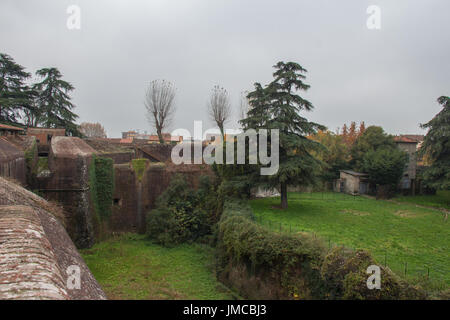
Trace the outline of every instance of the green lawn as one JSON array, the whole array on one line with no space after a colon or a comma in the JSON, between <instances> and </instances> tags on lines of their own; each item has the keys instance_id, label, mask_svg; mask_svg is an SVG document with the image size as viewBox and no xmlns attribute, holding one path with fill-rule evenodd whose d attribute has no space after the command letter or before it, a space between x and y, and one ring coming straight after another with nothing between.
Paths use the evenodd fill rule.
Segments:
<instances>
[{"instance_id":1,"label":"green lawn","mask_svg":"<svg viewBox=\"0 0 450 320\"><path fill-rule=\"evenodd\" d=\"M151 242L141 235L128 234L95 245L92 249L81 250L82 255L91 271L104 290L109 299L209 299L213 300L224 299L233 299L231 292L219 282L216 279L213 269L213 249L207 246L197 244L189 245L183 245L172 248L164 248Z\"/></svg>"},{"instance_id":2,"label":"green lawn","mask_svg":"<svg viewBox=\"0 0 450 320\"><path fill-rule=\"evenodd\" d=\"M445 221L443 213L437 210L421 208L409 203L401 204L385 201L334 193L314 193L310 194L290 193L288 197L289 201L289 208L284 211L277 208L281 199L277 198L254 199L250 202L258 222L271 229L283 232L313 232L329 246L338 245L344 245L353 248L369 249L380 264L386 264L396 273L403 276L406 268L406 277L411 278L416 278L427 275L429 268L430 278L435 285L447 287L450 283L450 221Z\"/></svg>"},{"instance_id":3,"label":"green lawn","mask_svg":"<svg viewBox=\"0 0 450 320\"><path fill-rule=\"evenodd\" d=\"M437 191L436 195L428 195L406 196L401 196L394 198L394 200L404 202L412 203L424 206L434 207L439 208L450 209L450 190L446 190L444 191Z\"/></svg>"}]
</instances>

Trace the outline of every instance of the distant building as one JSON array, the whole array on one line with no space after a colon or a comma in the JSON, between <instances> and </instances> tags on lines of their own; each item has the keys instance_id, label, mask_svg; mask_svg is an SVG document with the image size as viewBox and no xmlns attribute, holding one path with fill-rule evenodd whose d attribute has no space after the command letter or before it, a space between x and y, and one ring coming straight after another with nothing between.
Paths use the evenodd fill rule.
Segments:
<instances>
[{"instance_id":1,"label":"distant building","mask_svg":"<svg viewBox=\"0 0 450 320\"><path fill-rule=\"evenodd\" d=\"M144 133L140 133L139 130L135 131L136 130L129 130L131 131L123 132L122 133L122 139L131 139L129 138L136 139L149 140L151 135L147 134L146 130Z\"/></svg>"},{"instance_id":2,"label":"distant building","mask_svg":"<svg viewBox=\"0 0 450 320\"><path fill-rule=\"evenodd\" d=\"M140 143L144 142L152 144L156 144L160 143L158 135L147 134L147 132L141 133L138 131L130 130L132 131L122 132L122 138L121 143L127 143L140 142ZM163 139L166 144L177 144L183 141L183 136L173 136L169 133L163 133Z\"/></svg>"},{"instance_id":3,"label":"distant building","mask_svg":"<svg viewBox=\"0 0 450 320\"><path fill-rule=\"evenodd\" d=\"M405 151L408 155L408 163L407 167L406 167L399 185L400 189L405 190L411 190L414 194L416 177L417 165L417 153L419 146L423 141L424 136L418 135L400 135L393 138L400 150Z\"/></svg>"},{"instance_id":4,"label":"distant building","mask_svg":"<svg viewBox=\"0 0 450 320\"><path fill-rule=\"evenodd\" d=\"M47 146L49 145L52 138L58 136L65 136L67 131L63 128L43 128L31 127L27 129L27 135L30 136L35 136L38 143L39 144L43 146Z\"/></svg>"},{"instance_id":5,"label":"distant building","mask_svg":"<svg viewBox=\"0 0 450 320\"><path fill-rule=\"evenodd\" d=\"M171 136L171 134L167 133L163 133L163 138L165 143L168 144L178 144L184 141L182 136ZM159 144L160 142L158 135L151 135L149 139L149 143L152 144Z\"/></svg>"}]
</instances>

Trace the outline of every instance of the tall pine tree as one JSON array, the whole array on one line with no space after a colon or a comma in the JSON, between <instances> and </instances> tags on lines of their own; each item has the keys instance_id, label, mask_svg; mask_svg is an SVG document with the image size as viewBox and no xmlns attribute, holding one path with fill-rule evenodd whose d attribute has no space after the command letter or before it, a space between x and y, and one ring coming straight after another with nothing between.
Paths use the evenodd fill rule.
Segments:
<instances>
[{"instance_id":1,"label":"tall pine tree","mask_svg":"<svg viewBox=\"0 0 450 320\"><path fill-rule=\"evenodd\" d=\"M300 112L313 110L313 106L309 101L296 94L300 90L307 91L310 86L304 83L306 70L297 63L293 62L278 62L275 66L274 80L266 88L262 88L259 84L255 84L255 90L248 95L250 107L247 118L240 121L245 129L278 129L280 136L279 159L280 164L278 172L271 176L261 176L261 180L265 180L270 187L276 187L280 189L281 197L281 208L288 208L287 191L287 185L307 185L315 182L320 165L320 161L313 157L310 152L321 148L320 144L307 138L307 136L316 133L318 129L325 130L324 126L309 121L300 115Z\"/></svg>"},{"instance_id":2,"label":"tall pine tree","mask_svg":"<svg viewBox=\"0 0 450 320\"><path fill-rule=\"evenodd\" d=\"M420 151L421 155L426 155L430 157L431 165L424 170L423 175L424 181L427 187L434 189L443 189L450 190L450 98L446 96L442 96L437 100L444 108L431 120L427 123L420 126L429 130L423 141Z\"/></svg>"},{"instance_id":3,"label":"tall pine tree","mask_svg":"<svg viewBox=\"0 0 450 320\"><path fill-rule=\"evenodd\" d=\"M20 119L22 112L33 112L32 97L33 93L26 84L26 80L30 77L30 73L26 72L24 67L16 63L13 58L6 54L0 52L0 121L5 122L16 122Z\"/></svg>"},{"instance_id":4,"label":"tall pine tree","mask_svg":"<svg viewBox=\"0 0 450 320\"><path fill-rule=\"evenodd\" d=\"M62 81L62 76L58 69L54 68L43 68L35 73L43 79L43 80L32 87L38 93L37 104L39 108L39 123L43 126L49 128L65 128L68 134L74 136L81 136L77 125L73 122L79 117L72 111L75 107L71 102L71 98L69 94L74 88L71 84L63 80Z\"/></svg>"}]
</instances>

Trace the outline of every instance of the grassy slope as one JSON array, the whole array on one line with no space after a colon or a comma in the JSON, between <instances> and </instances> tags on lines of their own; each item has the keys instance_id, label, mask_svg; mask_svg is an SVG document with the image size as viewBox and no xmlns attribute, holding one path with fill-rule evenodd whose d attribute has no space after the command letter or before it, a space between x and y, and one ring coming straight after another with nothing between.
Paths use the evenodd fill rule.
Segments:
<instances>
[{"instance_id":1,"label":"grassy slope","mask_svg":"<svg viewBox=\"0 0 450 320\"><path fill-rule=\"evenodd\" d=\"M400 196L395 198L394 200L403 202L407 202L425 206L441 208L450 209L450 189L445 191L439 191L434 195L428 195L406 196Z\"/></svg>"},{"instance_id":2,"label":"grassy slope","mask_svg":"<svg viewBox=\"0 0 450 320\"><path fill-rule=\"evenodd\" d=\"M280 221L284 232L297 231L315 232L328 243L348 246L354 248L362 248L370 250L379 263L384 264L386 253L387 259L387 265L398 274L403 274L407 261L407 277L414 277L426 274L429 266L431 279L437 282L445 282L448 287L450 283L450 222L444 222L443 214L437 210L420 208L408 203L402 204L332 193L325 194L317 193L309 194L289 193L289 207L285 212L272 207L279 205L279 198L271 198L252 200L251 204L256 216L257 221L272 229L280 230Z\"/></svg>"},{"instance_id":3,"label":"grassy slope","mask_svg":"<svg viewBox=\"0 0 450 320\"><path fill-rule=\"evenodd\" d=\"M122 236L118 239L111 240L97 244L93 248L81 251L82 255L94 276L103 288L109 299L232 299L230 292L216 280L212 267L213 263L213 252L210 247L199 245L183 245L173 248L165 248L152 243L143 236L130 234Z\"/></svg>"}]
</instances>

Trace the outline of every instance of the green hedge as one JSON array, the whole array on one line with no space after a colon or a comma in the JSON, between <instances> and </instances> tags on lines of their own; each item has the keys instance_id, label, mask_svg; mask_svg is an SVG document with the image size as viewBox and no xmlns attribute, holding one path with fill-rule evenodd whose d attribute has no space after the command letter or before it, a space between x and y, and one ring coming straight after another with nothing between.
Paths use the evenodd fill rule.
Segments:
<instances>
[{"instance_id":1,"label":"green hedge","mask_svg":"<svg viewBox=\"0 0 450 320\"><path fill-rule=\"evenodd\" d=\"M243 296L250 299L385 299L426 298L424 292L419 288L413 287L397 277L387 268L380 266L382 288L371 290L367 288L366 281L369 276L366 272L368 266L376 263L369 253L362 251L354 251L343 248L335 248L329 251L320 240L314 238L307 234L289 235L279 234L266 229L255 222L252 210L246 200L240 199L226 199L221 219L218 225L218 241L217 245L218 267L218 275L219 279L235 289Z\"/></svg>"}]
</instances>

